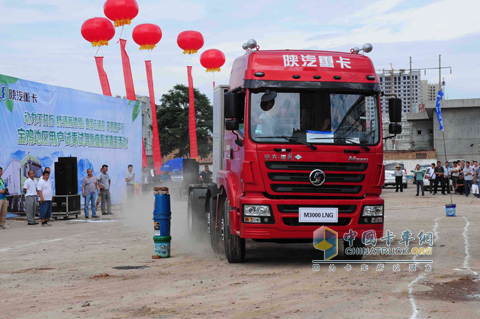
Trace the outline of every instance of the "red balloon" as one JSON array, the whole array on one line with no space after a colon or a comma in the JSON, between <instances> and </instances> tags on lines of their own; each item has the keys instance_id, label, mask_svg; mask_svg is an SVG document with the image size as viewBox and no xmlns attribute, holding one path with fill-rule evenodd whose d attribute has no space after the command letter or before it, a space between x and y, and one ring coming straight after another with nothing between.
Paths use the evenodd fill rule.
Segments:
<instances>
[{"instance_id":1,"label":"red balloon","mask_svg":"<svg viewBox=\"0 0 480 319\"><path fill-rule=\"evenodd\" d=\"M130 25L132 20L138 15L139 9L137 2L134 0L107 0L104 5L104 13L110 20L114 21L115 27L123 26L127 24Z\"/></svg>"},{"instance_id":2,"label":"red balloon","mask_svg":"<svg viewBox=\"0 0 480 319\"><path fill-rule=\"evenodd\" d=\"M226 61L224 53L222 51L215 49L209 49L202 53L200 57L200 61L201 65L207 69L206 72L219 72L221 71L220 67L222 67Z\"/></svg>"},{"instance_id":3,"label":"red balloon","mask_svg":"<svg viewBox=\"0 0 480 319\"><path fill-rule=\"evenodd\" d=\"M196 31L185 31L180 33L177 39L177 44L178 44L180 48L184 50L183 54L192 54L197 53L198 50L202 48L204 44L204 40L202 35L200 32Z\"/></svg>"},{"instance_id":4,"label":"red balloon","mask_svg":"<svg viewBox=\"0 0 480 319\"><path fill-rule=\"evenodd\" d=\"M140 50L153 50L160 41L162 37L162 32L160 27L154 24L140 24L134 28L132 35L134 41L140 46Z\"/></svg>"},{"instance_id":5,"label":"red balloon","mask_svg":"<svg viewBox=\"0 0 480 319\"><path fill-rule=\"evenodd\" d=\"M87 41L91 42L93 47L102 46L108 46L108 41L112 39L115 35L115 30L112 23L108 19L104 18L93 18L85 21L81 28L81 34Z\"/></svg>"}]
</instances>

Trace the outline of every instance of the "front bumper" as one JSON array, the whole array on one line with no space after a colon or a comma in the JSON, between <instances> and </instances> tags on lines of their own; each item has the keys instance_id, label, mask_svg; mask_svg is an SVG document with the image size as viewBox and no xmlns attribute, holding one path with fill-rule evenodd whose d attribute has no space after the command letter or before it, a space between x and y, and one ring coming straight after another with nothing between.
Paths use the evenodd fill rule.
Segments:
<instances>
[{"instance_id":1,"label":"front bumper","mask_svg":"<svg viewBox=\"0 0 480 319\"><path fill-rule=\"evenodd\" d=\"M270 199L260 195L258 196L244 196L240 198L241 209L243 209L243 205L253 204L262 205L270 205L275 219L275 224L252 224L242 223L242 211L239 215L240 221L240 237L254 239L309 239L313 238L313 232L324 225L338 233L338 238L343 238L344 234L349 232L350 229L357 232L357 237L361 237L364 231L375 230L378 239L383 236L383 223L379 224L359 224L359 219L364 205L384 205L384 200L377 196L368 196L362 199L303 199L299 200L291 199ZM352 209L339 209L339 213L338 217L339 223L335 224L324 223L322 224L302 224L298 223L298 212L291 212L292 207L310 207L319 205L326 207L349 207ZM282 209L286 206L291 208L288 210Z\"/></svg>"}]
</instances>

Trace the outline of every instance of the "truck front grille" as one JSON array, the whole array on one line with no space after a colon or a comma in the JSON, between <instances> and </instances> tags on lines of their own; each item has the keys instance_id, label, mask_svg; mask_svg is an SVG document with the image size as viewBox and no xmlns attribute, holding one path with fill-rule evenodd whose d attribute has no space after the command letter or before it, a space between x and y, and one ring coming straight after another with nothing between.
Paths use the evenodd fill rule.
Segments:
<instances>
[{"instance_id":1,"label":"truck front grille","mask_svg":"<svg viewBox=\"0 0 480 319\"><path fill-rule=\"evenodd\" d=\"M360 192L363 186L359 185L324 185L317 187L312 185L304 184L271 184L272 191L282 193L304 193L327 194L337 193L350 194L356 194Z\"/></svg>"},{"instance_id":2,"label":"truck front grille","mask_svg":"<svg viewBox=\"0 0 480 319\"><path fill-rule=\"evenodd\" d=\"M309 182L309 173L268 173L269 179L273 181L298 182ZM325 182L330 183L328 182L347 183L361 183L365 178L365 174L326 174L326 178Z\"/></svg>"},{"instance_id":3,"label":"truck front grille","mask_svg":"<svg viewBox=\"0 0 480 319\"><path fill-rule=\"evenodd\" d=\"M298 221L298 218L283 218L283 221L286 226L318 226L316 227L323 226L346 226L350 223L351 219L352 218L338 218L338 222L336 223L302 223Z\"/></svg>"},{"instance_id":4,"label":"truck front grille","mask_svg":"<svg viewBox=\"0 0 480 319\"><path fill-rule=\"evenodd\" d=\"M320 169L324 171L364 171L368 168L368 163L339 163L305 162L286 162L270 161L266 161L265 164L268 169L273 170L302 170L311 171L315 169Z\"/></svg>"}]
</instances>

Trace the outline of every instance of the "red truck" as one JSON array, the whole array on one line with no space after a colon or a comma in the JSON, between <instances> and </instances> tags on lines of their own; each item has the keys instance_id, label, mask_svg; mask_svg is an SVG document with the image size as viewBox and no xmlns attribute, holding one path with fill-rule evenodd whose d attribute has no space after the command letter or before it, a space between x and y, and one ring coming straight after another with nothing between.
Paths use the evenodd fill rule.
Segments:
<instances>
[{"instance_id":1,"label":"red truck","mask_svg":"<svg viewBox=\"0 0 480 319\"><path fill-rule=\"evenodd\" d=\"M340 240L351 229L358 233L353 247L362 247L361 236L365 230L375 230L377 238L383 236L384 213L384 201L380 196L384 181L383 144L380 99L380 85L371 60L353 48L351 53L301 50L264 51L251 49L234 61L229 85L214 88L213 170L216 182L200 187L189 187L188 217L190 232L209 232L213 251L224 252L229 263L242 262L245 256L245 239L263 242L312 242L314 230L325 225L337 232ZM401 100L392 98L389 103L390 119L390 133L395 134L401 132ZM345 258L362 258L358 255Z\"/></svg>"}]
</instances>

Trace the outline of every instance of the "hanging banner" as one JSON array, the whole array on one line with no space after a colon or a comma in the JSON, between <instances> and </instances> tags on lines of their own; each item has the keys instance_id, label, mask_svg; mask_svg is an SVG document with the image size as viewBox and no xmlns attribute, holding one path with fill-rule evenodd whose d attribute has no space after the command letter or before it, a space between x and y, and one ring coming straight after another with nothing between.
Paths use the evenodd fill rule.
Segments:
<instances>
[{"instance_id":1,"label":"hanging banner","mask_svg":"<svg viewBox=\"0 0 480 319\"><path fill-rule=\"evenodd\" d=\"M441 100L444 94L442 91L438 91L436 103L436 111L439 123L440 129L441 130L443 131L444 127L443 124L443 120L441 110Z\"/></svg>"},{"instance_id":2,"label":"hanging banner","mask_svg":"<svg viewBox=\"0 0 480 319\"><path fill-rule=\"evenodd\" d=\"M187 66L188 77L189 95L189 125L190 147L190 158L198 159L197 137L196 132L196 119L194 99L194 91L192 73L192 66Z\"/></svg>"},{"instance_id":3,"label":"hanging banner","mask_svg":"<svg viewBox=\"0 0 480 319\"><path fill-rule=\"evenodd\" d=\"M121 47L122 67L123 65L124 78L126 90L127 99L130 100L135 101L136 97L134 87L133 79L130 62L129 57L125 49L127 40L121 39L120 40Z\"/></svg>"},{"instance_id":4,"label":"hanging banner","mask_svg":"<svg viewBox=\"0 0 480 319\"><path fill-rule=\"evenodd\" d=\"M50 178L55 192L55 176L54 163L61 157L78 157L78 190L81 195L81 184L86 172L90 167L97 176L103 164L108 165L108 173L111 179L111 192L113 204L123 202L126 190L125 175L129 164L133 164L135 175L135 183L141 184L142 170L142 137L141 102L137 102L60 87L53 86L0 75L0 139L2 143L0 150L0 165L3 169L3 177L7 182L10 194L7 198L9 205L9 211L24 211L25 205L22 196L23 185L28 176L28 171L33 170L37 179L42 176L42 172L47 166L53 170Z\"/></svg>"},{"instance_id":5,"label":"hanging banner","mask_svg":"<svg viewBox=\"0 0 480 319\"><path fill-rule=\"evenodd\" d=\"M103 95L112 96L108 79L108 77L104 69L103 62L103 57L95 57L98 72Z\"/></svg>"},{"instance_id":6,"label":"hanging banner","mask_svg":"<svg viewBox=\"0 0 480 319\"><path fill-rule=\"evenodd\" d=\"M152 66L151 61L145 61L146 66L147 78L150 99L152 116L152 124L153 144L152 148L153 152L153 159L155 171L156 174L162 174L160 170L162 163L162 159L158 128L157 116L155 100L155 94L154 90L153 77Z\"/></svg>"}]
</instances>

